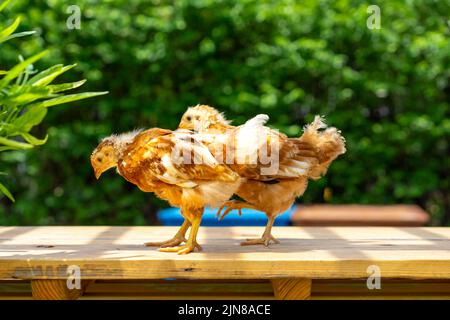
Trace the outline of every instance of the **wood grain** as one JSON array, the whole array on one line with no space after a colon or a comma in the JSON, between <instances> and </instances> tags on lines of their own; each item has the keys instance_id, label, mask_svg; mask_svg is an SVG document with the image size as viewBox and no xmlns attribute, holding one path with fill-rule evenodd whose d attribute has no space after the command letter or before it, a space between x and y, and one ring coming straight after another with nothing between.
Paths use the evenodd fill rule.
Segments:
<instances>
[{"instance_id":1,"label":"wood grain","mask_svg":"<svg viewBox=\"0 0 450 320\"><path fill-rule=\"evenodd\" d=\"M261 227L200 228L199 239L204 251L182 256L176 254L159 252L154 248L144 247L143 242L162 240L172 237L177 227L106 227L0 227L0 280L27 279L66 279L69 265L80 266L82 279L162 279L166 278L189 279L269 279L292 278L327 279L345 279L366 278L368 265L378 265L384 278L425 279L450 279L450 228L343 227L275 227L273 233L282 243L268 248L257 246L242 247L238 244L244 239L260 236Z\"/></svg>"},{"instance_id":2,"label":"wood grain","mask_svg":"<svg viewBox=\"0 0 450 320\"><path fill-rule=\"evenodd\" d=\"M83 293L90 282L91 281L82 281L81 289L68 289L66 281L62 280L50 280L46 279L44 280L38 279L40 280L31 280L31 291L33 299L38 300L74 300L79 298Z\"/></svg>"},{"instance_id":3,"label":"wood grain","mask_svg":"<svg viewBox=\"0 0 450 320\"><path fill-rule=\"evenodd\" d=\"M90 284L84 293L79 299L84 300L109 299L176 299L180 300L193 299L248 299L252 300L259 299L269 300L275 298L271 282L267 280L143 280L100 280ZM343 280L328 279L324 280L312 280L311 300L330 299L450 299L450 280L411 280L383 279L381 290L369 290L366 285L366 280ZM10 280L8 281L0 281L0 299L32 299L30 281L24 280Z\"/></svg>"},{"instance_id":4,"label":"wood grain","mask_svg":"<svg viewBox=\"0 0 450 320\"><path fill-rule=\"evenodd\" d=\"M310 299L312 282L311 279L273 279L271 281L274 291L274 295L277 300L306 300Z\"/></svg>"}]
</instances>

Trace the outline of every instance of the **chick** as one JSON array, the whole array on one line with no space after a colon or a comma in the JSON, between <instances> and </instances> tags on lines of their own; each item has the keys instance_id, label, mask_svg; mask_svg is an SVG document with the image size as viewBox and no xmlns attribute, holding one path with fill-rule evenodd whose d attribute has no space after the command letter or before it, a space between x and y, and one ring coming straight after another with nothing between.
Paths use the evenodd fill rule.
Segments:
<instances>
[{"instance_id":1,"label":"chick","mask_svg":"<svg viewBox=\"0 0 450 320\"><path fill-rule=\"evenodd\" d=\"M240 245L252 245L261 244L268 246L271 242L278 243L271 233L272 226L277 216L291 207L297 197L301 196L306 190L309 179L318 179L325 174L331 162L346 151L344 138L336 128L327 128L321 117L316 116L312 124L306 126L302 136L298 138L289 138L283 134L264 126L265 122L263 118L253 123L252 130L246 130L246 126L234 127L225 119L224 115L212 107L204 105L199 105L187 109L180 122L179 128L211 135L207 141L208 146L217 157L216 150L226 150L226 159L233 159L233 163L226 164L244 179L235 194L245 201L228 201L217 211L219 216L226 205L227 207L219 219L223 219L232 209L250 208L265 212L268 220L265 230L261 238L253 239L248 239ZM238 161L252 154L257 154L257 161L251 163ZM269 165L263 162L260 156L264 153L272 158L273 163ZM226 148L221 148L216 145L224 140L227 144ZM255 139L255 133L263 132L262 138Z\"/></svg>"},{"instance_id":2,"label":"chick","mask_svg":"<svg viewBox=\"0 0 450 320\"><path fill-rule=\"evenodd\" d=\"M206 147L196 139L195 135L187 133L154 128L146 131L137 131L120 135L115 135L105 138L92 153L91 162L96 178L100 177L102 173L111 168L116 167L118 174L130 182L138 186L143 192L153 192L156 196L169 202L170 206L179 207L185 220L182 226L173 238L162 242L147 242L145 246L161 246L160 251L173 252L180 254L186 254L201 248L196 239L202 216L205 206L216 208L220 206L233 195L240 183L240 177L226 166L218 163ZM184 236L191 226L188 241Z\"/></svg>"}]
</instances>

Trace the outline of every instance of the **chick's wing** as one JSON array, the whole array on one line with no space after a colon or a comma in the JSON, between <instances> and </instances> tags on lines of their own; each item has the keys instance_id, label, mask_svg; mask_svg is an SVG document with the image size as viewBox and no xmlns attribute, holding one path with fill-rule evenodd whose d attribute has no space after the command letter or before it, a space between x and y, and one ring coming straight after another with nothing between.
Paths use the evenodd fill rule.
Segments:
<instances>
[{"instance_id":1,"label":"chick's wing","mask_svg":"<svg viewBox=\"0 0 450 320\"><path fill-rule=\"evenodd\" d=\"M203 180L230 181L236 181L239 177L226 166L218 163L206 146L197 140L193 134L171 132L171 134L166 134L148 139L140 139L140 145L136 145L134 149L126 157L131 158L129 163L134 163L137 167L141 168L141 175L148 176L152 176L168 184L174 184L183 187L194 187Z\"/></svg>"}]
</instances>

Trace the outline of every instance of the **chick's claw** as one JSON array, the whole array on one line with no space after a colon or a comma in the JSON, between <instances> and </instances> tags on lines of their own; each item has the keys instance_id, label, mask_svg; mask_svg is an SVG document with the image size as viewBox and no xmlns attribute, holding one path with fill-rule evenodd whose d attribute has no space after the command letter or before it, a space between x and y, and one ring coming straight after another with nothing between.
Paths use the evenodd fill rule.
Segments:
<instances>
[{"instance_id":1,"label":"chick's claw","mask_svg":"<svg viewBox=\"0 0 450 320\"><path fill-rule=\"evenodd\" d=\"M194 251L196 247L200 252L202 249L202 247L197 243L192 244L188 243L185 244L185 245L174 247L162 247L158 249L158 251L163 252L175 252L178 254L187 254Z\"/></svg>"},{"instance_id":2,"label":"chick's claw","mask_svg":"<svg viewBox=\"0 0 450 320\"><path fill-rule=\"evenodd\" d=\"M242 208L246 207L246 204L242 202L238 201L227 201L220 207L216 215L216 217L219 217L219 221L221 220L232 211L234 210L238 210L238 213L240 217L242 214ZM227 207L222 214L221 215L222 210L226 207Z\"/></svg>"},{"instance_id":3,"label":"chick's claw","mask_svg":"<svg viewBox=\"0 0 450 320\"><path fill-rule=\"evenodd\" d=\"M229 207L227 208L226 208L222 214L218 219L219 221L223 220L226 215L227 215L232 211L236 209L236 208ZM242 215L241 208L237 208L238 212L239 217L240 216ZM220 214L221 209L220 209L217 216Z\"/></svg>"},{"instance_id":4,"label":"chick's claw","mask_svg":"<svg viewBox=\"0 0 450 320\"><path fill-rule=\"evenodd\" d=\"M175 247L181 244L182 243L188 241L183 237L175 237L173 238L165 241L159 242L147 242L143 244L146 246L153 247L155 246L163 248L170 247Z\"/></svg>"},{"instance_id":5,"label":"chick's claw","mask_svg":"<svg viewBox=\"0 0 450 320\"><path fill-rule=\"evenodd\" d=\"M267 247L269 246L272 241L274 244L278 244L281 242L275 238L271 235L267 235L269 236L263 236L262 238L252 239L245 239L247 240L243 242L242 241L241 246L258 245L263 245Z\"/></svg>"}]
</instances>

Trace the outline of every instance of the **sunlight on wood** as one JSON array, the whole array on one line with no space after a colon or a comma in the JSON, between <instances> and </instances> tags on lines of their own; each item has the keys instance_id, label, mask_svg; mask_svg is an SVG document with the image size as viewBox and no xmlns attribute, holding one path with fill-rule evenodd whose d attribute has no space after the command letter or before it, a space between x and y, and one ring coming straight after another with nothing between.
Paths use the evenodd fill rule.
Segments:
<instances>
[{"instance_id":1,"label":"sunlight on wood","mask_svg":"<svg viewBox=\"0 0 450 320\"><path fill-rule=\"evenodd\" d=\"M240 243L243 239L259 236L261 227L204 228L200 231L199 240L205 250L186 255L158 252L156 248L144 247L143 242L164 240L172 237L177 228L172 227L18 227L14 228L0 228L0 279L30 279L39 278L60 279L66 277L65 268L72 264L80 266L84 277L92 279L136 279L140 278L155 279L174 277L198 279L269 279L281 277L326 278L362 278L367 276L367 267L372 264L379 265L385 277L420 278L450 278L450 230L446 228L323 227L276 227L273 232L281 242L268 248L261 246L241 247Z\"/></svg>"}]
</instances>

